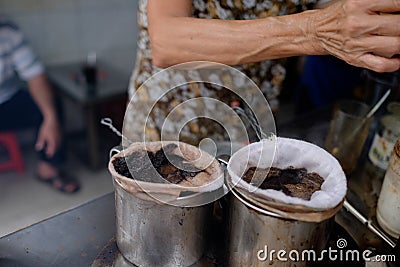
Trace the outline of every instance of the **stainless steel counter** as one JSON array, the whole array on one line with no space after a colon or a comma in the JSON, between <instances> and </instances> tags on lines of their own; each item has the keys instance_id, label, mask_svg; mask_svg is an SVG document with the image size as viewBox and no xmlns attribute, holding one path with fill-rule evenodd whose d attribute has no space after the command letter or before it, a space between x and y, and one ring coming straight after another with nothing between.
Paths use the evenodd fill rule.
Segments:
<instances>
[{"instance_id":1,"label":"stainless steel counter","mask_svg":"<svg viewBox=\"0 0 400 267\"><path fill-rule=\"evenodd\" d=\"M90 266L105 244L114 236L115 230L114 195L113 192L103 196L77 207L40 222L21 230L3 237L0 240L0 266L37 267L53 266L66 267Z\"/></svg>"}]
</instances>

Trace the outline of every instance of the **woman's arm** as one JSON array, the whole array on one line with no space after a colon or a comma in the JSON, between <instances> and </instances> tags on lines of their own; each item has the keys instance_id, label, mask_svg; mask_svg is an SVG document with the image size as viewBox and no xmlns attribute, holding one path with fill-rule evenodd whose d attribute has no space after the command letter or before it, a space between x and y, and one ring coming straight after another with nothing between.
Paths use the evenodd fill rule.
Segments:
<instances>
[{"instance_id":1,"label":"woman's arm","mask_svg":"<svg viewBox=\"0 0 400 267\"><path fill-rule=\"evenodd\" d=\"M400 11L400 0L347 0L337 1L323 9L313 10L291 15L252 20L220 20L191 18L191 0L148 0L148 13L149 31L154 64L160 67L167 67L175 64L189 61L202 60L213 61L233 65L291 56L331 54L344 60L350 64L371 69L377 71L394 71L400 68L400 59L383 57L377 55L385 55L389 57L400 53L400 15L388 14Z\"/></svg>"}]
</instances>

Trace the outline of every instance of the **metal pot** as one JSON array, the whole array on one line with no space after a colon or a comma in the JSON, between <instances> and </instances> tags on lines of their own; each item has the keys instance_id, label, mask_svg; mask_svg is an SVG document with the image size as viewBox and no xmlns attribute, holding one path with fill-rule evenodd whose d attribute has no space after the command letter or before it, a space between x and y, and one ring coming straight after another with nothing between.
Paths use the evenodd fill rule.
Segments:
<instances>
[{"instance_id":1,"label":"metal pot","mask_svg":"<svg viewBox=\"0 0 400 267\"><path fill-rule=\"evenodd\" d=\"M304 167L309 171L319 173L324 179L323 189L306 203L290 202L294 199L285 198L284 194L278 195L268 195L269 191L253 191L244 185L242 177L246 170L251 166L258 168L267 168L266 163L270 159L268 151L272 151L270 140L265 140L248 145L232 155L228 165L227 185L232 193L230 201L228 262L230 266L304 266L311 261L316 262L327 243L334 223L334 215L341 209L346 192L346 178L338 162L328 153L315 145L298 140L285 138L277 138L276 149L279 153L274 154L274 161L270 161L271 165L281 169L287 166ZM330 200L329 205L318 205L326 199ZM325 199L317 198L323 194L325 195ZM314 206L309 204L314 201ZM325 164L320 164L321 160Z\"/></svg>"},{"instance_id":2,"label":"metal pot","mask_svg":"<svg viewBox=\"0 0 400 267\"><path fill-rule=\"evenodd\" d=\"M116 219L116 241L120 252L127 260L137 266L189 266L199 261L203 255L206 242L206 227L212 211L212 204L204 205L196 207L186 207L169 205L151 197L143 192L133 192L126 190L121 180L116 178L116 174L112 164L113 157L123 156L122 147L115 147L110 152L111 161L110 159L109 169L113 176L113 180L115 195ZM177 201L184 204L186 199L201 198L202 194L197 193L188 196L178 197Z\"/></svg>"},{"instance_id":3,"label":"metal pot","mask_svg":"<svg viewBox=\"0 0 400 267\"><path fill-rule=\"evenodd\" d=\"M211 210L209 205L191 208L173 206L150 201L143 200L124 190L119 183L114 181L115 195L116 217L116 239L119 250L128 261L138 266L190 266L199 260L203 255L205 243L205 226Z\"/></svg>"},{"instance_id":4,"label":"metal pot","mask_svg":"<svg viewBox=\"0 0 400 267\"><path fill-rule=\"evenodd\" d=\"M326 246L334 221L334 216L321 222L306 222L297 220L289 219L270 211L261 208L243 198L235 188L231 190L229 221L229 241L228 256L229 266L295 266L304 266L307 264L300 257L298 262L292 261L289 257L290 251L295 250L301 254L304 250L311 250L315 251L317 256L320 251ZM276 258L279 250L285 251L285 255L281 255L281 259ZM276 252L271 254L272 249Z\"/></svg>"}]
</instances>

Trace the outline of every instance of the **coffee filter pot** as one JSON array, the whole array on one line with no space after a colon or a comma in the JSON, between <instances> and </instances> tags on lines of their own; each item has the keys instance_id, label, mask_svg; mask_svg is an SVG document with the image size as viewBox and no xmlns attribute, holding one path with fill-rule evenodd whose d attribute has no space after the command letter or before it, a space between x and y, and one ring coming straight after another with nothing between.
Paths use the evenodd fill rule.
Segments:
<instances>
[{"instance_id":1,"label":"coffee filter pot","mask_svg":"<svg viewBox=\"0 0 400 267\"><path fill-rule=\"evenodd\" d=\"M123 189L141 199L159 202L166 202L172 204L176 204L180 201L183 203L190 203L190 197L193 197L197 193L203 193L212 192L221 188L224 181L223 173L220 165L217 160L207 153L194 146L185 143L172 141L158 142L135 142L112 157L109 163L109 170L114 178L114 182L118 183ZM147 177L146 181L141 180L144 177L137 177L129 178L124 176L117 172L114 165L114 159L121 157L126 157L135 152L142 151L149 151L154 153L171 143L177 146L172 153L182 157L198 169L202 171L190 179L185 180L178 184L172 184L162 178L154 168L150 173L152 177ZM128 164L128 168L133 167ZM181 196L186 194L186 198Z\"/></svg>"},{"instance_id":2,"label":"coffee filter pot","mask_svg":"<svg viewBox=\"0 0 400 267\"><path fill-rule=\"evenodd\" d=\"M266 139L251 144L237 151L231 158L228 164L228 184L245 199L263 208L281 215L286 218L299 219L306 221L321 221L333 216L341 207L347 191L347 183L345 175L339 163L333 156L323 149L313 144L298 140L286 138L277 138L276 140ZM290 167L299 168L306 168L308 172L314 172L319 174L324 180L320 190L313 193L310 200L306 200L295 197L288 196L280 191L269 189L261 189L257 187L263 181L258 181L250 184L241 179L249 167L268 168L272 166L282 169Z\"/></svg>"}]
</instances>

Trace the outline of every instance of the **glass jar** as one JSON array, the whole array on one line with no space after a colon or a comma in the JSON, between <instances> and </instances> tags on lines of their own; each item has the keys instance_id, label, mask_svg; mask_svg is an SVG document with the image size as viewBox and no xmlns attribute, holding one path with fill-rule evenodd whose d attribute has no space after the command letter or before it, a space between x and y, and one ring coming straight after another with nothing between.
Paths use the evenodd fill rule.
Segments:
<instances>
[{"instance_id":1,"label":"glass jar","mask_svg":"<svg viewBox=\"0 0 400 267\"><path fill-rule=\"evenodd\" d=\"M364 90L362 94L365 102L371 106L375 105L389 89L391 92L388 98L385 102L386 103L397 100L399 96L400 84L400 71L393 72L387 73L379 73L368 70L363 71L363 76L365 80ZM379 115L380 112L383 112L383 109L381 107L375 115ZM384 107L385 105L381 106Z\"/></svg>"},{"instance_id":2,"label":"glass jar","mask_svg":"<svg viewBox=\"0 0 400 267\"><path fill-rule=\"evenodd\" d=\"M375 167L380 168L384 172L387 168L389 164L390 157L394 147L397 139L400 135L400 102L390 102L387 107L389 114L385 115L380 118L380 123L374 136L371 146L369 150L368 157Z\"/></svg>"},{"instance_id":3,"label":"glass jar","mask_svg":"<svg viewBox=\"0 0 400 267\"><path fill-rule=\"evenodd\" d=\"M400 234L400 138L398 138L390 158L390 163L385 175L384 180L378 201L377 209L376 214L378 223L383 229L387 233L396 238L399 238Z\"/></svg>"},{"instance_id":4,"label":"glass jar","mask_svg":"<svg viewBox=\"0 0 400 267\"><path fill-rule=\"evenodd\" d=\"M368 207L372 208L376 207L377 199L379 196L384 176L389 163L390 158L397 139L400 137L400 102L392 102L388 104L387 109L389 113L383 116L379 119L378 124L372 137L372 141L367 152L366 159L363 169L364 169L364 177L366 185L365 188L364 196L362 196Z\"/></svg>"}]
</instances>

